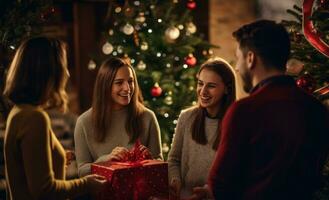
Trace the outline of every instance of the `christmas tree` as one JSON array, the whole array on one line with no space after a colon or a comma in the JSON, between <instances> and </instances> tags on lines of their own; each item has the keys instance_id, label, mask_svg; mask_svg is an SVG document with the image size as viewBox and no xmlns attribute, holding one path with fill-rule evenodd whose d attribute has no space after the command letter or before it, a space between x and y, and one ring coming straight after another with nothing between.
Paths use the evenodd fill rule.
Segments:
<instances>
[{"instance_id":1,"label":"christmas tree","mask_svg":"<svg viewBox=\"0 0 329 200\"><path fill-rule=\"evenodd\" d=\"M320 0L316 1L312 0L304 0L303 9L295 5L293 9L287 11L297 19L293 21L283 21L289 31L291 39L291 50L292 58L295 59L288 68L288 72L297 78L296 84L311 94L312 92L316 97L322 101L329 101L329 42L329 0ZM314 199L321 200L329 199L329 160L323 168L324 186L316 194ZM312 4L315 2L315 6ZM309 31L308 28L312 28Z\"/></svg>"},{"instance_id":2,"label":"christmas tree","mask_svg":"<svg viewBox=\"0 0 329 200\"><path fill-rule=\"evenodd\" d=\"M297 84L311 94L313 92L322 100L328 97L328 90L326 89L329 82L329 40L329 0L320 0L316 1L316 6L313 7L313 12L305 15L306 9L313 5L314 0L312 1L304 1L304 10L296 5L287 11L297 19L293 21L283 21L289 31L291 39L291 54L294 59L290 66L288 62L288 72L297 77ZM307 24L313 25L312 30L308 30ZM318 88L323 88L322 91L314 91ZM310 20L309 24L306 20ZM309 32L313 32L312 36ZM314 42L318 39L318 43ZM308 14L312 14L309 17Z\"/></svg>"},{"instance_id":3,"label":"christmas tree","mask_svg":"<svg viewBox=\"0 0 329 200\"><path fill-rule=\"evenodd\" d=\"M156 113L161 129L164 153L168 153L170 143L179 114L181 110L196 103L195 89L196 85L195 77L200 64L206 60L211 56L212 52L211 48L215 47L203 39L197 32L197 28L193 21L192 14L197 5L195 1L191 0L187 1L173 1L139 0L127 1L112 1L110 4L105 36L106 40L102 47L103 57L110 56L127 57L136 70L140 87L142 91L145 105L151 109ZM87 66L93 70L96 66L96 58L93 58Z\"/></svg>"}]
</instances>

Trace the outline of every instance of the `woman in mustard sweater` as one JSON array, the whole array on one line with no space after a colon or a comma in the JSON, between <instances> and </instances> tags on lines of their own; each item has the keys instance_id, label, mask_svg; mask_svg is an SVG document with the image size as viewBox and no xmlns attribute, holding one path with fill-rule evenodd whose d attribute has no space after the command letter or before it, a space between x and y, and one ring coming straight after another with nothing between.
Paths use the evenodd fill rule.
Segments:
<instances>
[{"instance_id":1,"label":"woman in mustard sweater","mask_svg":"<svg viewBox=\"0 0 329 200\"><path fill-rule=\"evenodd\" d=\"M17 51L8 73L4 95L14 104L7 119L4 144L5 164L5 169L7 185L7 198L16 200L25 199L64 199L71 198L88 193L97 192L105 186L105 182L104 178L96 175L92 175L79 179L65 181L65 152L63 148L52 131L48 115L43 109L53 107L57 107L65 110L67 104L65 89L66 81L69 77L67 66L65 45L60 40L43 37L36 37L23 42Z\"/></svg>"}]
</instances>

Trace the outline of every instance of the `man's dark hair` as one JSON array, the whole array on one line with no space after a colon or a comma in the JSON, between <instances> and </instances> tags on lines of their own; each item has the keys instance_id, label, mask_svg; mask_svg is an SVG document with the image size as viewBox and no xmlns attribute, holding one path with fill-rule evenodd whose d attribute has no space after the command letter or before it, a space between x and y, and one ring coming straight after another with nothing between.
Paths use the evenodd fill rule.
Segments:
<instances>
[{"instance_id":1,"label":"man's dark hair","mask_svg":"<svg viewBox=\"0 0 329 200\"><path fill-rule=\"evenodd\" d=\"M245 55L249 51L253 51L262 61L266 67L274 68L280 70L285 70L287 60L288 60L290 52L290 42L289 35L287 31L283 25L270 20L259 20L252 23L244 25L234 32L233 33L233 37L238 41L240 48Z\"/></svg>"}]
</instances>

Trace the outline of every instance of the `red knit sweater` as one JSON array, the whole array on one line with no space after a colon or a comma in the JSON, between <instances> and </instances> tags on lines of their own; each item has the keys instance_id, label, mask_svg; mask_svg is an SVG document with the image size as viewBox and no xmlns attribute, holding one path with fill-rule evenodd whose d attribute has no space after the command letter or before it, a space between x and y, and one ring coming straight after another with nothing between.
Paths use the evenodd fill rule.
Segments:
<instances>
[{"instance_id":1,"label":"red knit sweater","mask_svg":"<svg viewBox=\"0 0 329 200\"><path fill-rule=\"evenodd\" d=\"M268 79L253 91L250 96L235 103L228 110L222 122L221 141L209 177L209 185L216 199L227 200L257 200L310 199L315 190L319 185L321 178L321 172L324 162L329 150L329 115L326 108L314 98L297 88L292 78L287 76L279 76Z\"/></svg>"}]
</instances>

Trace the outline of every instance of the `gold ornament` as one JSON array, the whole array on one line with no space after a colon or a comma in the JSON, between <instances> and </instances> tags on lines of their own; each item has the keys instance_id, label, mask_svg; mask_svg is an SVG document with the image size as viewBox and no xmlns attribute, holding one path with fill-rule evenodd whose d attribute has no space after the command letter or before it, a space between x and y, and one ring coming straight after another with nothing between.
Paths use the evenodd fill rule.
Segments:
<instances>
[{"instance_id":1,"label":"gold ornament","mask_svg":"<svg viewBox=\"0 0 329 200\"><path fill-rule=\"evenodd\" d=\"M134 28L131 24L127 23L128 24L124 25L122 29L123 33L127 34L125 35L130 35L134 32Z\"/></svg>"},{"instance_id":2,"label":"gold ornament","mask_svg":"<svg viewBox=\"0 0 329 200\"><path fill-rule=\"evenodd\" d=\"M136 18L135 21L141 23L145 22L146 19L144 13L142 12L140 12Z\"/></svg>"},{"instance_id":3,"label":"gold ornament","mask_svg":"<svg viewBox=\"0 0 329 200\"><path fill-rule=\"evenodd\" d=\"M123 53L124 48L122 47L124 46L119 46L121 45L117 46L117 51L119 54Z\"/></svg>"},{"instance_id":4,"label":"gold ornament","mask_svg":"<svg viewBox=\"0 0 329 200\"><path fill-rule=\"evenodd\" d=\"M181 30L185 29L184 28L184 27L181 23L179 26L178 24L178 29Z\"/></svg>"},{"instance_id":5,"label":"gold ornament","mask_svg":"<svg viewBox=\"0 0 329 200\"><path fill-rule=\"evenodd\" d=\"M174 26L170 26L172 27L167 28L165 32L165 37L169 40L175 40L179 37L180 33L179 29Z\"/></svg>"},{"instance_id":6,"label":"gold ornament","mask_svg":"<svg viewBox=\"0 0 329 200\"><path fill-rule=\"evenodd\" d=\"M197 29L194 23L193 22L189 22L189 24L188 22L186 26L187 28L186 29L188 33L193 34L197 31Z\"/></svg>"},{"instance_id":7,"label":"gold ornament","mask_svg":"<svg viewBox=\"0 0 329 200\"><path fill-rule=\"evenodd\" d=\"M293 59L289 59L286 65L286 72L289 74L295 75L299 75L303 69L304 67L304 63L299 60L292 58Z\"/></svg>"},{"instance_id":8,"label":"gold ornament","mask_svg":"<svg viewBox=\"0 0 329 200\"><path fill-rule=\"evenodd\" d=\"M173 104L173 100L171 95L169 95L165 97L164 102L164 103L168 105L172 105Z\"/></svg>"},{"instance_id":9,"label":"gold ornament","mask_svg":"<svg viewBox=\"0 0 329 200\"><path fill-rule=\"evenodd\" d=\"M148 43L146 42L142 42L140 46L141 50L146 51L148 48Z\"/></svg>"},{"instance_id":10,"label":"gold ornament","mask_svg":"<svg viewBox=\"0 0 329 200\"><path fill-rule=\"evenodd\" d=\"M140 61L139 61L137 65L137 69L142 71L146 69L146 65L142 60Z\"/></svg>"},{"instance_id":11,"label":"gold ornament","mask_svg":"<svg viewBox=\"0 0 329 200\"><path fill-rule=\"evenodd\" d=\"M116 7L115 10L116 13L120 13L122 9L120 8L122 7Z\"/></svg>"},{"instance_id":12,"label":"gold ornament","mask_svg":"<svg viewBox=\"0 0 329 200\"><path fill-rule=\"evenodd\" d=\"M107 42L103 45L102 50L102 52L106 55L108 55L112 53L113 52L113 48L112 44L111 44L108 42Z\"/></svg>"},{"instance_id":13,"label":"gold ornament","mask_svg":"<svg viewBox=\"0 0 329 200\"><path fill-rule=\"evenodd\" d=\"M88 68L89 70L93 70L97 68L95 67L97 66L94 60L91 59L88 64Z\"/></svg>"}]
</instances>

